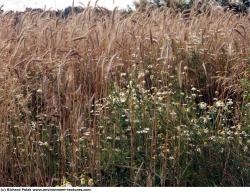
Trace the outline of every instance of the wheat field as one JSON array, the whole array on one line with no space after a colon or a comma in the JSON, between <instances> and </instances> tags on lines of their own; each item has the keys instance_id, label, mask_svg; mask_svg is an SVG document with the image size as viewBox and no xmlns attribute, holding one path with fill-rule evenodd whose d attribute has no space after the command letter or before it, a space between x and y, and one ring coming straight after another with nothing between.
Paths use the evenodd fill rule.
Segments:
<instances>
[{"instance_id":1,"label":"wheat field","mask_svg":"<svg viewBox=\"0 0 250 193\"><path fill-rule=\"evenodd\" d=\"M106 13L90 7L78 14L63 20L47 13L26 12L20 15L10 13L0 14L0 181L1 186L63 186L67 185L78 186L250 186L250 81L249 77L250 51L250 17L215 11L198 15L191 13L188 17L169 9L149 9L127 13L116 10Z\"/></svg>"}]
</instances>

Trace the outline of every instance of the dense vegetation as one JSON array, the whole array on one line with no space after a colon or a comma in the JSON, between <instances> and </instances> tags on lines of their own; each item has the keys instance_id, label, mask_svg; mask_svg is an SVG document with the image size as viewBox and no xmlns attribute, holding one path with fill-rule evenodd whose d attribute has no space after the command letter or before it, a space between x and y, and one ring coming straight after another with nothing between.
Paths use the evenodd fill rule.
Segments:
<instances>
[{"instance_id":1,"label":"dense vegetation","mask_svg":"<svg viewBox=\"0 0 250 193\"><path fill-rule=\"evenodd\" d=\"M144 11L139 10L126 14L115 10L110 14L100 16L95 8L87 8L80 14L63 19L39 13L27 12L17 20L15 14L0 14L0 21L0 146L0 184L10 186L50 186L63 185L84 186L250 186L250 81L249 77L250 69L250 17L214 10L197 15L191 11L188 17L169 9L152 9L146 7Z\"/></svg>"}]
</instances>

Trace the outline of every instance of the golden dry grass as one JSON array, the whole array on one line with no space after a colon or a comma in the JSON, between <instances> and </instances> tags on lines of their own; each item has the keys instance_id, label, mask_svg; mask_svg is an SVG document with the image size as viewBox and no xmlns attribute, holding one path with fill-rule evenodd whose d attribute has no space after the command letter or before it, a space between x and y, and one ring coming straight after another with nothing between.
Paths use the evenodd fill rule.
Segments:
<instances>
[{"instance_id":1,"label":"golden dry grass","mask_svg":"<svg viewBox=\"0 0 250 193\"><path fill-rule=\"evenodd\" d=\"M173 13L169 10L160 11L156 9L144 12L134 12L126 16L115 10L111 15L98 16L93 8L87 8L83 13L64 20L39 14L26 12L17 22L14 14L0 16L0 130L0 171L5 177L4 182L8 181L16 185L29 185L48 186L59 184L61 179L68 176L72 179L82 173L89 175L95 180L96 185L108 185L103 180L102 172L103 168L100 155L102 133L98 127L98 117L92 113L96 108L96 102L109 96L115 82L122 87L124 86L120 76L121 73L132 73L135 67L142 70L151 65L163 83L146 81L148 87L160 88L167 85L171 80L171 76L176 72L178 88L188 93L192 87L199 88L204 96L202 100L210 104L214 97L225 99L229 97L238 101L240 106L242 99L242 94L245 88L241 85L242 80L249 80L247 69L249 64L247 60L250 55L250 21L248 16L242 17L228 13L217 12L185 18L180 14ZM126 166L130 169L135 165L136 147L134 135L136 131L131 131L131 152L130 163ZM157 131L152 130L151 156L156 156L156 141ZM144 170L155 171L156 160L152 159ZM137 168L137 173L130 176L132 182L138 183L141 170ZM156 185L155 176L150 174L145 185ZM162 178L168 178L164 170L168 166L163 164ZM169 185L181 185L180 181ZM168 185L165 181L160 185ZM85 144L80 143L84 138ZM76 178L72 183L77 184Z\"/></svg>"}]
</instances>

